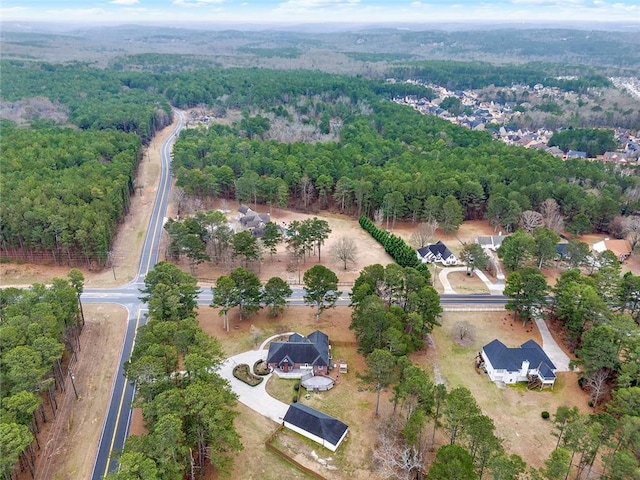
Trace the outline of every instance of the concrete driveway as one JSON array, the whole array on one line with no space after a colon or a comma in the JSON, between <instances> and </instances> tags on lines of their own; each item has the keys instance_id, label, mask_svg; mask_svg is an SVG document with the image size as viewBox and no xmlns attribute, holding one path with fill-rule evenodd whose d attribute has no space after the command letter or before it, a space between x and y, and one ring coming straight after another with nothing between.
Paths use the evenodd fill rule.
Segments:
<instances>
[{"instance_id":1,"label":"concrete driveway","mask_svg":"<svg viewBox=\"0 0 640 480\"><path fill-rule=\"evenodd\" d=\"M243 364L248 364L252 369L254 363L260 359L266 359L269 350L264 347L273 339L285 335L289 335L294 332L290 332L284 334L276 335L265 340L257 350L253 350L241 353L225 360L218 371L221 377L229 381L231 388L238 396L238 401L255 411L279 424L282 423L283 418L290 406L270 396L266 391L266 384L271 375L265 376L263 381L259 385L252 387L237 379L233 375L233 369L236 365Z\"/></svg>"},{"instance_id":2,"label":"concrete driveway","mask_svg":"<svg viewBox=\"0 0 640 480\"><path fill-rule=\"evenodd\" d=\"M456 294L447 277L449 273L465 271L466 273L467 267L445 267L438 274L438 278L444 289L444 294ZM502 295L504 287L504 282L492 283L486 275L480 270L476 269L474 272L485 284L489 290L490 294L495 295Z\"/></svg>"},{"instance_id":3,"label":"concrete driveway","mask_svg":"<svg viewBox=\"0 0 640 480\"><path fill-rule=\"evenodd\" d=\"M569 365L570 359L559 346L552 336L542 316L543 315L533 315L542 339L542 347L546 354L553 362L559 372L567 371L571 371ZM456 294L447 277L448 273L453 272L466 271L466 267L455 267L453 268L445 268L439 272L438 278L443 286L445 294ZM487 286L492 295L503 294L504 282L492 283L482 271L476 269L474 272Z\"/></svg>"}]
</instances>

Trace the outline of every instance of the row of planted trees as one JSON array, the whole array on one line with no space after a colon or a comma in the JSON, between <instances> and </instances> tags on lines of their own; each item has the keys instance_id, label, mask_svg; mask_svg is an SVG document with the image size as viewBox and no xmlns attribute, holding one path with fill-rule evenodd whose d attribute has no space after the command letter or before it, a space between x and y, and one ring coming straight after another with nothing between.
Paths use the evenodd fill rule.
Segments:
<instances>
[{"instance_id":1,"label":"row of planted trees","mask_svg":"<svg viewBox=\"0 0 640 480\"><path fill-rule=\"evenodd\" d=\"M35 448L41 448L38 436L41 424L56 416L59 395L66 390L66 379L70 363L76 360L80 345L80 335L84 321L80 300L84 279L79 270L72 270L66 279L55 278L50 287L35 283L30 289L7 288L0 290L0 402L0 469L5 479L13 478L16 469L27 470L35 477Z\"/></svg>"},{"instance_id":2,"label":"row of planted trees","mask_svg":"<svg viewBox=\"0 0 640 480\"><path fill-rule=\"evenodd\" d=\"M403 267L408 267L427 270L417 257L415 250L411 247L401 238L385 230L380 229L370 220L365 216L361 216L359 220L360 226L384 247L385 251L392 257L397 264Z\"/></svg>"}]
</instances>

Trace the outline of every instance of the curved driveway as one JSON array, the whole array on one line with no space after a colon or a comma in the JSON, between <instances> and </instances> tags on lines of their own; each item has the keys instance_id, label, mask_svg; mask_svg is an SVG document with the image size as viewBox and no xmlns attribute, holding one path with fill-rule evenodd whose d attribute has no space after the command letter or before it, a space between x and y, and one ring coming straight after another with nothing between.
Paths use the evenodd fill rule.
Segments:
<instances>
[{"instance_id":1,"label":"curved driveway","mask_svg":"<svg viewBox=\"0 0 640 480\"><path fill-rule=\"evenodd\" d=\"M252 350L231 357L224 362L218 371L221 377L225 378L229 382L234 393L238 394L238 401L251 409L272 420L277 423L282 423L284 416L290 406L270 396L266 391L266 385L268 380L272 374L265 376L263 381L258 385L254 387L248 385L235 378L232 373L233 368L239 364L247 364L252 368L255 362L260 359L266 359L267 350Z\"/></svg>"}]
</instances>

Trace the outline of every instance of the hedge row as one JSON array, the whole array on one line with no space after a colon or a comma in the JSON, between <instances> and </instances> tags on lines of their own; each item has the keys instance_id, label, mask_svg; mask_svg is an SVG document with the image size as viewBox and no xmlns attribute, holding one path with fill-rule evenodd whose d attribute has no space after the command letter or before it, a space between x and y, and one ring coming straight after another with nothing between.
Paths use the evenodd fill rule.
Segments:
<instances>
[{"instance_id":1,"label":"hedge row","mask_svg":"<svg viewBox=\"0 0 640 480\"><path fill-rule=\"evenodd\" d=\"M377 228L373 222L363 215L359 220L360 226L372 236L377 241L383 246L385 250L394 260L398 264L403 267L411 267L421 271L429 269L418 259L416 251L411 247L401 238L385 230Z\"/></svg>"}]
</instances>

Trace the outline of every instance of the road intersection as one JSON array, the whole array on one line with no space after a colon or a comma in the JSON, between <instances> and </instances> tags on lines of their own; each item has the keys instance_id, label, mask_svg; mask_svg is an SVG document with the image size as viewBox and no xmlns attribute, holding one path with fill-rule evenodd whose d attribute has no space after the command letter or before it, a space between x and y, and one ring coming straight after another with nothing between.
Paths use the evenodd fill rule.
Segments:
<instances>
[{"instance_id":1,"label":"road intersection","mask_svg":"<svg viewBox=\"0 0 640 480\"><path fill-rule=\"evenodd\" d=\"M117 469L117 461L113 453L122 450L129 431L132 412L131 407L135 392L134 386L126 380L123 365L130 357L134 346L137 329L146 323L146 306L139 298L146 274L154 267L158 260L158 246L161 236L171 187L171 148L180 131L184 126L184 118L181 113L176 111L178 121L172 132L161 147L161 175L147 232L143 246L137 273L134 280L125 285L115 288L87 288L82 295L82 303L100 304L109 303L124 306L128 312L128 321L124 340L119 359L119 366L114 378L109 405L105 418L91 477L94 480L99 480ZM501 295L458 295L450 293L441 295L441 304L445 310L465 309L502 310L507 299ZM288 301L289 305L304 305L302 288L298 286L293 288L293 294ZM198 305L210 305L212 298L211 289L205 289L199 294ZM344 292L337 305L349 305L348 292Z\"/></svg>"}]
</instances>

